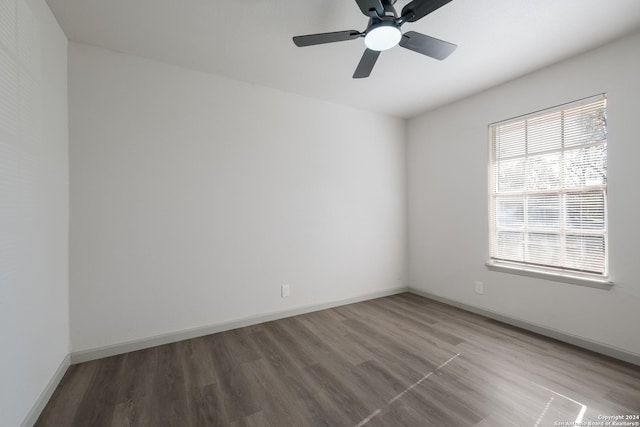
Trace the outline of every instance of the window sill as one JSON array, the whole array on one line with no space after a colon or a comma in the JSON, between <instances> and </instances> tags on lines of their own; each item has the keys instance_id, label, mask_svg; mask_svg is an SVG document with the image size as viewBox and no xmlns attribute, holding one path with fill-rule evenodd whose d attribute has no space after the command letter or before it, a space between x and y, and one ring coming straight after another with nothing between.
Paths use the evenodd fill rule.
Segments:
<instances>
[{"instance_id":1,"label":"window sill","mask_svg":"<svg viewBox=\"0 0 640 427\"><path fill-rule=\"evenodd\" d=\"M489 270L548 280L601 289L608 290L614 285L614 283L605 279L601 279L577 276L567 273L538 270L533 268L488 262L484 264Z\"/></svg>"}]
</instances>

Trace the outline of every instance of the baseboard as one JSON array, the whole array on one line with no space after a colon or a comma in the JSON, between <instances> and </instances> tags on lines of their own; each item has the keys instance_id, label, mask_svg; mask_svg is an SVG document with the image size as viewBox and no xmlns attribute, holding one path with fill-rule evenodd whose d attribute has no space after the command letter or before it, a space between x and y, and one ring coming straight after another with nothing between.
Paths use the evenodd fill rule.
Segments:
<instances>
[{"instance_id":1,"label":"baseboard","mask_svg":"<svg viewBox=\"0 0 640 427\"><path fill-rule=\"evenodd\" d=\"M490 310L462 303L443 297L413 288L409 288L409 292L437 301L514 326L545 336L552 338L589 350L627 362L640 366L640 355L615 347L602 343L543 326L532 323L519 319L507 316Z\"/></svg>"},{"instance_id":2,"label":"baseboard","mask_svg":"<svg viewBox=\"0 0 640 427\"><path fill-rule=\"evenodd\" d=\"M219 323L202 327L164 334L125 342L99 348L71 353L71 364L75 364L148 348L225 331L289 317L339 306L397 294L410 291L408 287L400 287L349 298L285 310L272 312Z\"/></svg>"},{"instance_id":3,"label":"baseboard","mask_svg":"<svg viewBox=\"0 0 640 427\"><path fill-rule=\"evenodd\" d=\"M21 424L21 427L32 427L37 421L41 413L49 401L55 390L61 381L68 368L70 365L70 355L68 354L64 358L45 388L41 393L29 412Z\"/></svg>"}]
</instances>

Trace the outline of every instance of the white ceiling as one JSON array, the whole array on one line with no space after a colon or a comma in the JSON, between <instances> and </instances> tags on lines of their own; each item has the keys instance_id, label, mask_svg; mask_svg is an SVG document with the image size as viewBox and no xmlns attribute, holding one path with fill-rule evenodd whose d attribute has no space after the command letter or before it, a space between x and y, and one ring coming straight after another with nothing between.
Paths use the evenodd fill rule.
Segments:
<instances>
[{"instance_id":1,"label":"white ceiling","mask_svg":"<svg viewBox=\"0 0 640 427\"><path fill-rule=\"evenodd\" d=\"M458 48L450 57L441 62L398 47L382 53L370 77L358 80L351 77L364 49L363 39L301 48L295 47L291 36L342 30L365 30L367 19L352 0L46 0L69 39L162 61L251 83L405 118L474 93L573 55L590 49L640 29L640 0L455 0L416 23L405 23L403 31L415 30L457 44ZM398 13L409 0L399 0L396 6Z\"/></svg>"}]
</instances>

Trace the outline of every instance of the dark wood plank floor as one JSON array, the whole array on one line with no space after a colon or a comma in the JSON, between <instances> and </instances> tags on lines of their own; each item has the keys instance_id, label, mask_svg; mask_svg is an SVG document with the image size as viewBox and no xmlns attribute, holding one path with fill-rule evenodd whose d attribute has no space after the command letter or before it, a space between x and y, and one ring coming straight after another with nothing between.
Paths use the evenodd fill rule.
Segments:
<instances>
[{"instance_id":1,"label":"dark wood plank floor","mask_svg":"<svg viewBox=\"0 0 640 427\"><path fill-rule=\"evenodd\" d=\"M554 426L554 422L599 422L599 416L640 414L640 368L411 294L407 293L298 316L71 366L39 419L37 427L100 426L403 426Z\"/></svg>"}]
</instances>

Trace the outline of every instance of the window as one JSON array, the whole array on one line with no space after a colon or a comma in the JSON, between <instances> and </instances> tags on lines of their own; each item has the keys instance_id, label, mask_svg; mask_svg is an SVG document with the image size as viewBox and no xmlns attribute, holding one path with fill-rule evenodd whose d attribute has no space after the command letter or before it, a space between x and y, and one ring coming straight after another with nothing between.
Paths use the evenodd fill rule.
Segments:
<instances>
[{"instance_id":1,"label":"window","mask_svg":"<svg viewBox=\"0 0 640 427\"><path fill-rule=\"evenodd\" d=\"M597 96L490 125L489 129L490 149L489 197L490 239L490 267L495 266L543 273L555 276L566 276L605 281L607 274L607 132L606 94Z\"/></svg>"}]
</instances>

